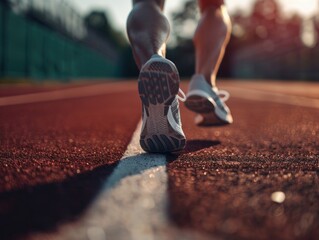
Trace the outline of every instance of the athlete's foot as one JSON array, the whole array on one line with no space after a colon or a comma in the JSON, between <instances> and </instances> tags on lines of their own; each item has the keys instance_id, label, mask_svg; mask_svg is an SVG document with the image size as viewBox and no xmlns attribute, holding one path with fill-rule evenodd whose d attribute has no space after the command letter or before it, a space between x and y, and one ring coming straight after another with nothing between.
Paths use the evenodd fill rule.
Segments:
<instances>
[{"instance_id":1,"label":"athlete's foot","mask_svg":"<svg viewBox=\"0 0 319 240\"><path fill-rule=\"evenodd\" d=\"M185 106L189 109L197 114L195 118L195 124L199 126L215 126L229 124L233 122L233 118L229 109L225 103L229 97L229 93L225 91L221 90L221 91L207 83L203 75L195 74L190 81L189 88L188 92L186 96Z\"/></svg>"},{"instance_id":2,"label":"athlete's foot","mask_svg":"<svg viewBox=\"0 0 319 240\"><path fill-rule=\"evenodd\" d=\"M186 141L183 131L180 117L179 104L178 100L179 82L180 81L178 71L174 63L156 54L149 61L145 63L141 69L138 81L138 89L142 104L142 116L143 122L140 139L141 146L146 152L165 153L180 151L185 147Z\"/></svg>"}]
</instances>

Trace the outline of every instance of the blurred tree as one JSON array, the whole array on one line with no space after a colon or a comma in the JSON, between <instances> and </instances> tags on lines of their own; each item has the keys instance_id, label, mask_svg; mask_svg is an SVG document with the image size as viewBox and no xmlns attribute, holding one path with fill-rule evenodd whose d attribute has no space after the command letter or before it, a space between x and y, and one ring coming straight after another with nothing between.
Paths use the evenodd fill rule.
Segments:
<instances>
[{"instance_id":1,"label":"blurred tree","mask_svg":"<svg viewBox=\"0 0 319 240\"><path fill-rule=\"evenodd\" d=\"M296 14L289 17L283 15L277 1L275 0L255 0L253 3L252 11L248 16L238 11L232 17L233 28L232 37L228 46L217 77L269 78L284 79L304 78L315 79L319 74L314 66L313 61L319 53L318 50L306 49L301 40L303 18ZM177 66L182 77L189 77L194 73L195 59L195 51L192 40L193 34L196 28L199 17L199 13L196 0L185 0L183 6L179 9L173 12L171 16L173 21L172 28L172 40L168 46L167 57L173 61ZM136 76L138 72L135 65L128 61L124 61L123 68L127 76ZM131 52L128 48L123 54L122 59L128 59L132 60ZM319 18L313 20L317 31L319 31Z\"/></svg>"},{"instance_id":2,"label":"blurred tree","mask_svg":"<svg viewBox=\"0 0 319 240\"><path fill-rule=\"evenodd\" d=\"M234 69L232 74L236 77L252 78L285 79L316 79L319 74L312 60L318 58L318 52L310 42L313 33L309 29L308 24L308 31L305 36L305 19L296 13L289 17L282 14L281 10L276 0L256 0L253 7L251 15L245 16L239 13L232 17L233 25L233 37L229 47L233 56L232 67ZM311 50L309 46L313 47Z\"/></svg>"},{"instance_id":3,"label":"blurred tree","mask_svg":"<svg viewBox=\"0 0 319 240\"><path fill-rule=\"evenodd\" d=\"M315 29L316 41L316 45L319 49L319 8L318 10L318 14L315 15L312 20L313 20L314 27Z\"/></svg>"},{"instance_id":4,"label":"blurred tree","mask_svg":"<svg viewBox=\"0 0 319 240\"><path fill-rule=\"evenodd\" d=\"M292 15L290 18L284 17L279 6L277 2L273 0L257 0L254 4L252 12L249 16L244 16L241 14L234 15L232 18L234 26L234 37L241 41L245 45L249 46L250 44L254 44L266 40L272 40L280 38L283 39L293 38L296 39L300 38L302 21L302 18L297 14ZM236 30L240 29L240 31Z\"/></svg>"},{"instance_id":5,"label":"blurred tree","mask_svg":"<svg viewBox=\"0 0 319 240\"><path fill-rule=\"evenodd\" d=\"M92 29L102 38L106 39L115 47L119 49L123 48L127 45L127 41L123 33L113 28L110 22L106 13L102 11L98 11L97 10L90 12L84 19L86 26Z\"/></svg>"},{"instance_id":6,"label":"blurred tree","mask_svg":"<svg viewBox=\"0 0 319 240\"><path fill-rule=\"evenodd\" d=\"M84 20L87 27L95 31L101 38L105 39L112 44L119 54L119 58L117 63L119 70L119 76L125 78L130 78L132 79L138 76L139 71L134 61L133 55L131 49L128 44L127 40L122 31L118 31L113 28L106 13L102 11L93 11L87 15Z\"/></svg>"},{"instance_id":7,"label":"blurred tree","mask_svg":"<svg viewBox=\"0 0 319 240\"><path fill-rule=\"evenodd\" d=\"M172 43L169 47L167 53L167 57L175 63L182 77L187 77L191 76L194 72L195 60L195 55L194 48L192 40L193 33L196 27L198 17L197 0L187 0L182 7L182 8L172 13L172 22L173 20L172 29Z\"/></svg>"},{"instance_id":8,"label":"blurred tree","mask_svg":"<svg viewBox=\"0 0 319 240\"><path fill-rule=\"evenodd\" d=\"M196 0L189 0L184 3L183 8L179 11L177 11L172 13L173 25L173 34L172 32L173 37L178 44L179 44L192 38L194 30L196 29L197 24L199 17L199 13Z\"/></svg>"}]
</instances>

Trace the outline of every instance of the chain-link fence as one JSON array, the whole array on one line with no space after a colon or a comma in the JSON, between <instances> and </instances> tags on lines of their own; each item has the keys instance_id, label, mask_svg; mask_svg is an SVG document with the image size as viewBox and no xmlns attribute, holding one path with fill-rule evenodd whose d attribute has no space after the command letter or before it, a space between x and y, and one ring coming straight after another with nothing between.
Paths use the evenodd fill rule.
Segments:
<instances>
[{"instance_id":1,"label":"chain-link fence","mask_svg":"<svg viewBox=\"0 0 319 240\"><path fill-rule=\"evenodd\" d=\"M102 54L88 47L80 42L75 41L60 34L22 16L16 14L6 5L0 3L0 77L13 78L51 79L87 78L85 77L98 78L112 77L118 74L116 63Z\"/></svg>"}]
</instances>

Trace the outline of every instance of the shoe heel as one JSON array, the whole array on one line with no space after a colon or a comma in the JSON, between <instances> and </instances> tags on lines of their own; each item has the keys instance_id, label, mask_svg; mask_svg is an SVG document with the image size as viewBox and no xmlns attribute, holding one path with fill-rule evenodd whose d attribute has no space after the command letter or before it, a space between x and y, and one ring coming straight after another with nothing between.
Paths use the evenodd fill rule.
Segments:
<instances>
[{"instance_id":1,"label":"shoe heel","mask_svg":"<svg viewBox=\"0 0 319 240\"><path fill-rule=\"evenodd\" d=\"M140 138L140 144L142 148L142 149L148 152L159 153L164 153L181 151L185 147L186 143L186 139L183 137L178 138L169 135L161 134L154 134L152 135L146 135Z\"/></svg>"},{"instance_id":2,"label":"shoe heel","mask_svg":"<svg viewBox=\"0 0 319 240\"><path fill-rule=\"evenodd\" d=\"M173 129L168 120L168 112L170 107L175 99L179 89L179 78L177 70L175 66L169 62L165 62L161 59L159 60L155 59L149 61L142 69L139 76L138 87L139 95L143 105L143 110L146 117L145 123L141 133L140 144L144 151L151 152L162 153L179 151L184 148L186 141L184 135Z\"/></svg>"},{"instance_id":3,"label":"shoe heel","mask_svg":"<svg viewBox=\"0 0 319 240\"><path fill-rule=\"evenodd\" d=\"M200 96L194 95L189 97L188 97L184 104L188 109L196 113L202 114L207 113L214 111L215 107L212 103L205 98Z\"/></svg>"},{"instance_id":4,"label":"shoe heel","mask_svg":"<svg viewBox=\"0 0 319 240\"><path fill-rule=\"evenodd\" d=\"M139 76L138 87L139 95L142 101L145 106L149 107L150 104L155 105L160 104L171 105L175 97L178 93L179 85L179 77L177 71L177 69L173 69L174 66L170 66L170 63L160 62L155 62L155 61L146 65L141 71Z\"/></svg>"}]
</instances>

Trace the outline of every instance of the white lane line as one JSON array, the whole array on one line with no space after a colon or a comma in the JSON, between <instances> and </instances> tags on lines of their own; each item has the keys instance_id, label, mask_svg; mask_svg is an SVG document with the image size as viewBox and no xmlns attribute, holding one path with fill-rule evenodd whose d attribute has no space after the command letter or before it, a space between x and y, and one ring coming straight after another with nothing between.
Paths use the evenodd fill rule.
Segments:
<instances>
[{"instance_id":1,"label":"white lane line","mask_svg":"<svg viewBox=\"0 0 319 240\"><path fill-rule=\"evenodd\" d=\"M238 87L228 86L225 88L230 92L232 97L234 97L249 100L253 100L267 102L271 102L296 106L301 106L306 107L315 108L319 109L319 99L310 98L299 96L295 96L287 94L284 94L266 91L260 90L250 89Z\"/></svg>"},{"instance_id":2,"label":"white lane line","mask_svg":"<svg viewBox=\"0 0 319 240\"><path fill-rule=\"evenodd\" d=\"M35 93L13 96L4 97L0 97L0 106L6 106L42 102L69 99L83 97L96 96L111 93L116 93L125 91L132 90L132 86L127 84L115 84L110 86L111 83L104 83L89 86L70 88L66 89L50 91ZM262 90L249 89L240 87L230 86L225 87L230 91L232 96L238 98L250 100L262 101L267 102L272 102L297 106L310 107L315 108L319 108L319 99L310 98L266 91Z\"/></svg>"},{"instance_id":3,"label":"white lane line","mask_svg":"<svg viewBox=\"0 0 319 240\"><path fill-rule=\"evenodd\" d=\"M38 93L34 93L12 96L4 97L0 97L0 106L5 106L23 104L40 102L60 100L65 99L69 99L83 97L96 96L110 93L114 93L126 91L132 89L132 86L127 84L120 84L104 83L102 84L98 84L87 86L64 89L51 91L47 91Z\"/></svg>"},{"instance_id":4,"label":"white lane line","mask_svg":"<svg viewBox=\"0 0 319 240\"><path fill-rule=\"evenodd\" d=\"M101 192L93 202L86 212L77 221L60 226L55 233L37 234L32 236L31 239L61 239L80 240L84 239L95 240L115 239L120 240L158 240L167 240L176 239L197 240L215 239L192 231L183 229L183 230L177 228L170 221L168 215L168 178L166 166L166 156L159 154L146 154L140 147L139 142L139 138L141 126L140 122L127 149L119 163L109 178L107 179Z\"/></svg>"}]
</instances>

